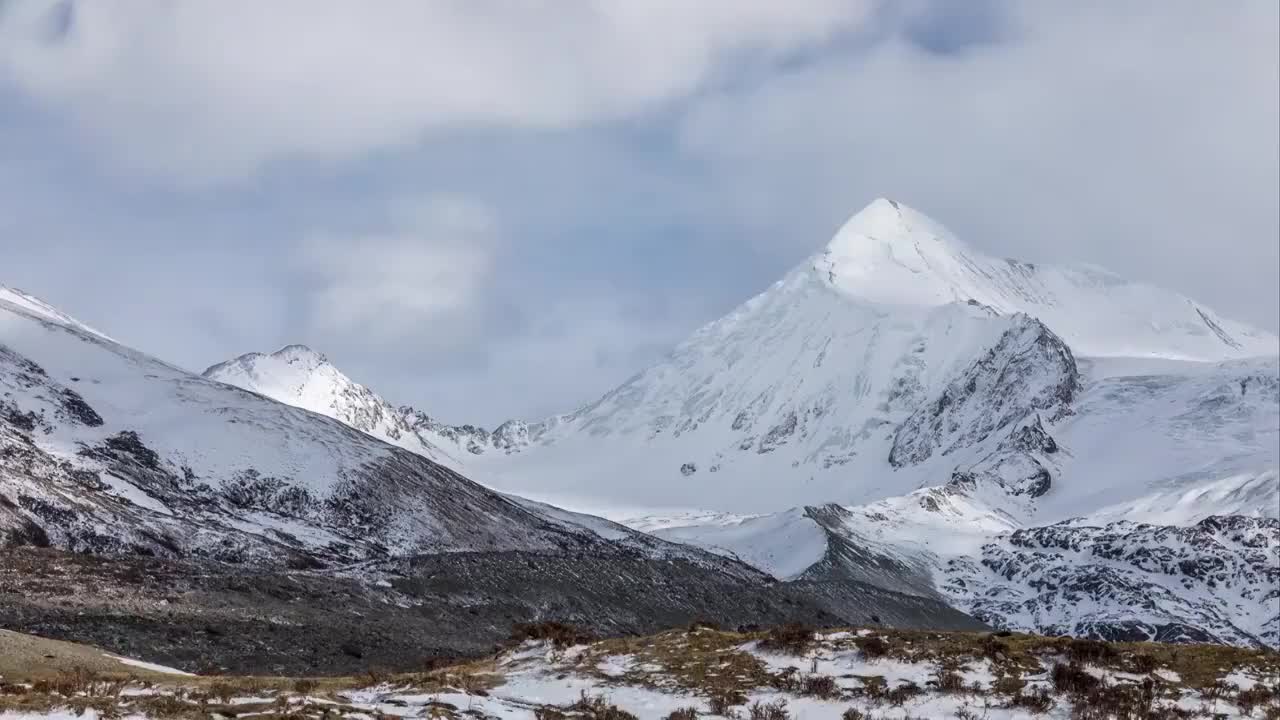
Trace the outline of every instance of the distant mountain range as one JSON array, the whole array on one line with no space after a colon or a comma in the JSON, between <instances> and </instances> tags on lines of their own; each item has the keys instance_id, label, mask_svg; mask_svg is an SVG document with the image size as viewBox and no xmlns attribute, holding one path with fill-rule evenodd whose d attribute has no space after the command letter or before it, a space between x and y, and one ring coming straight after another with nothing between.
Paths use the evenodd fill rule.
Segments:
<instances>
[{"instance_id":1,"label":"distant mountain range","mask_svg":"<svg viewBox=\"0 0 1280 720\"><path fill-rule=\"evenodd\" d=\"M1018 629L1128 639L1181 639L1278 646L1280 631L1274 610L1280 602L1280 340L1170 291L1126 280L1092 266L1058 267L985 257L926 215L881 198L847 221L827 246L754 299L698 331L661 361L583 408L548 419L507 422L492 430L443 422L417 409L394 405L343 375L322 356L299 345L210 367L205 376L309 409L449 466L489 487L582 508L596 508L638 529L744 561L779 578L848 579L947 602L991 624Z\"/></svg>"}]
</instances>

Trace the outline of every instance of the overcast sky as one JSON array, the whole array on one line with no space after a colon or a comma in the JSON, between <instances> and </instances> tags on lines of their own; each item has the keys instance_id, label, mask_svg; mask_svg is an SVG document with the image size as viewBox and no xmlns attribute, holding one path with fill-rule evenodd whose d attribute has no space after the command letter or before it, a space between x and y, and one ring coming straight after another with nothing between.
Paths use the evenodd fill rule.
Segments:
<instances>
[{"instance_id":1,"label":"overcast sky","mask_svg":"<svg viewBox=\"0 0 1280 720\"><path fill-rule=\"evenodd\" d=\"M1227 315L1273 331L1280 325L1280 29L1280 5L1272 0L1117 1L607 0L0 0L0 282L27 290L135 346L196 371L232 356L300 341L320 350L359 382L450 421L486 423L568 410L605 391L820 248L843 220L876 196L892 197L934 216L979 250L1031 261L1086 262L1181 291Z\"/></svg>"}]
</instances>

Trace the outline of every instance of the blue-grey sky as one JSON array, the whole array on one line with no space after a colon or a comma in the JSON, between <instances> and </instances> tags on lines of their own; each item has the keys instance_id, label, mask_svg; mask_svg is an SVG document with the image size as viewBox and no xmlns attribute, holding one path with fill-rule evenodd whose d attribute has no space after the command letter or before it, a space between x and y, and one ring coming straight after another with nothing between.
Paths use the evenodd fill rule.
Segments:
<instances>
[{"instance_id":1,"label":"blue-grey sky","mask_svg":"<svg viewBox=\"0 0 1280 720\"><path fill-rule=\"evenodd\" d=\"M824 243L844 218L884 194L930 213L979 250L1033 261L1088 262L1181 291L1226 314L1273 331L1280 325L1280 58L1280 8L1263 0L1176 1L716 0L697 2L419 0L0 0L0 282L29 291L133 345L194 370L243 352L306 342L385 396L451 420L488 423L573 409L652 361L690 332L763 288Z\"/></svg>"}]
</instances>

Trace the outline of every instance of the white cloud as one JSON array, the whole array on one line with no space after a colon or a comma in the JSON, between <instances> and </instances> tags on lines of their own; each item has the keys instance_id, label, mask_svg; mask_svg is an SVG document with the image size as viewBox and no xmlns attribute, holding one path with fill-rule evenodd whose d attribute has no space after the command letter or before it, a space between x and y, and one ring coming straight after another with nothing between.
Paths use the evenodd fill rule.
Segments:
<instances>
[{"instance_id":1,"label":"white cloud","mask_svg":"<svg viewBox=\"0 0 1280 720\"><path fill-rule=\"evenodd\" d=\"M434 195L421 200L396 202L384 228L352 236L317 235L304 242L298 257L299 266L313 279L308 299L308 315L312 328L321 333L384 341L432 332L432 323L457 317L472 308L491 265L498 225L487 207L461 196Z\"/></svg>"},{"instance_id":2,"label":"white cloud","mask_svg":"<svg viewBox=\"0 0 1280 720\"><path fill-rule=\"evenodd\" d=\"M83 129L106 142L112 159L131 168L196 182L244 177L276 158L295 156L341 159L413 142L430 130L465 125L560 128L625 116L688 94L712 79L724 61L751 50L771 56L811 45L867 17L869 0L798 0L791 2L725 0L618 2L611 0L422 1L418 0L220 0L13 0L0 6L0 77L51 107L70 111Z\"/></svg>"},{"instance_id":3,"label":"white cloud","mask_svg":"<svg viewBox=\"0 0 1280 720\"><path fill-rule=\"evenodd\" d=\"M448 372L418 372L386 380L376 388L394 398L415 404L446 421L479 423L491 427L511 418L534 419L570 411L599 397L638 370L654 362L685 337L687 316L638 313L625 299L612 296L565 299L539 308L527 326L510 335L488 338L474 363ZM684 311L699 315L702 308L685 306ZM426 357L415 369L429 366L432 358Z\"/></svg>"},{"instance_id":4,"label":"white cloud","mask_svg":"<svg viewBox=\"0 0 1280 720\"><path fill-rule=\"evenodd\" d=\"M715 184L722 214L757 228L762 241L796 254L811 249L849 213L874 196L889 195L929 212L986 251L1029 260L1090 262L1188 293L1231 315L1274 329L1280 322L1276 275L1280 229L1280 4L1228 1L1218 2L1007 3L1011 28L1005 41L942 57L896 39L862 54L819 62L770 82L705 98L685 117L680 140L687 154L718 171Z\"/></svg>"}]
</instances>

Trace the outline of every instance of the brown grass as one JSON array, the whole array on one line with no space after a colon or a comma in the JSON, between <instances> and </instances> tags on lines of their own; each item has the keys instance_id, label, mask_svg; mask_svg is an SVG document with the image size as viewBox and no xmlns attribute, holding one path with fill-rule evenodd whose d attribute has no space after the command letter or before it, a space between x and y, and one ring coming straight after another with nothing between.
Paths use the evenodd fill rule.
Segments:
<instances>
[{"instance_id":1,"label":"brown grass","mask_svg":"<svg viewBox=\"0 0 1280 720\"><path fill-rule=\"evenodd\" d=\"M746 703L747 699L746 695L736 690L723 690L712 692L709 697L709 708L711 713L715 715L722 715L728 717L732 716L735 712L734 708Z\"/></svg>"},{"instance_id":2,"label":"brown grass","mask_svg":"<svg viewBox=\"0 0 1280 720\"><path fill-rule=\"evenodd\" d=\"M889 690L884 694L884 698L890 705L897 706L901 706L925 693L924 689L914 682L908 681Z\"/></svg>"},{"instance_id":3,"label":"brown grass","mask_svg":"<svg viewBox=\"0 0 1280 720\"><path fill-rule=\"evenodd\" d=\"M571 625L556 621L545 621L536 623L522 623L514 626L510 638L511 642L518 644L528 640L541 641L550 641L556 648L564 648L593 641L595 638L590 634Z\"/></svg>"},{"instance_id":4,"label":"brown grass","mask_svg":"<svg viewBox=\"0 0 1280 720\"><path fill-rule=\"evenodd\" d=\"M814 645L815 639L815 629L810 625L795 623L790 623L770 629L760 641L759 647L764 650L794 655L802 655Z\"/></svg>"},{"instance_id":5,"label":"brown grass","mask_svg":"<svg viewBox=\"0 0 1280 720\"><path fill-rule=\"evenodd\" d=\"M838 696L841 692L835 680L832 676L817 674L812 674L801 677L798 690L800 694L827 699Z\"/></svg>"},{"instance_id":6,"label":"brown grass","mask_svg":"<svg viewBox=\"0 0 1280 720\"><path fill-rule=\"evenodd\" d=\"M1210 703L1233 705L1249 716L1280 720L1280 689L1265 684L1244 692L1224 682L1226 674L1240 669L1260 678L1280 678L1280 654L1270 651L1207 645L1163 645L1151 643L1110 643L1010 634L875 630L876 635L814 636L813 629L795 625L768 631L728 632L701 625L645 637L617 638L590 643L580 654L559 656L562 671L627 685L692 692L707 698L716 714L748 717L747 694L771 687L827 699L860 698L875 704L906 705L923 692L973 693L989 705L1043 713L1071 699L1078 720L1104 717L1088 708L1103 708L1117 718L1171 717L1152 712L1159 702L1187 690L1202 692ZM503 680L493 659L407 673L364 675L341 678L210 677L172 676L124 666L93 648L28 639L18 662L0 633L0 664L21 668L0 684L0 711L38 712L52 708L94 709L107 718L125 709L158 718L206 717L235 698L264 697L262 714L292 718L317 717L324 707L342 708L340 692L384 681L420 693L455 691L482 696ZM936 668L928 689L911 684L890 688L882 676L844 676L862 680L860 689L842 690L836 678L796 669L774 671L742 647L752 642L799 655L821 646L823 652L859 652L868 659L882 657ZM539 709L539 718L629 718L628 711L585 698L573 707ZM543 623L520 630L524 638L562 646L584 642L584 635L567 625ZM960 673L973 663L989 666L996 679L986 692L965 687ZM599 662L609 655L631 655L635 661L625 675L606 677L599 669ZM1102 681L1086 667L1142 675L1142 681ZM1048 672L1054 691L1028 690L1024 675ZM120 697L122 687L149 684L163 692L135 698ZM440 717L465 717L464 713L443 705L431 708ZM698 718L696 711L688 708L671 720ZM338 706L323 706L305 699L339 701ZM244 705L235 705L236 714L251 711Z\"/></svg>"},{"instance_id":7,"label":"brown grass","mask_svg":"<svg viewBox=\"0 0 1280 720\"><path fill-rule=\"evenodd\" d=\"M790 720L790 714L787 708L786 701L779 700L771 703L755 702L748 709L748 717L752 720Z\"/></svg>"},{"instance_id":8,"label":"brown grass","mask_svg":"<svg viewBox=\"0 0 1280 720\"><path fill-rule=\"evenodd\" d=\"M890 654L891 647L887 641L880 637L872 636L866 637L857 637L854 641L855 645L864 656L869 659L881 658Z\"/></svg>"},{"instance_id":9,"label":"brown grass","mask_svg":"<svg viewBox=\"0 0 1280 720\"><path fill-rule=\"evenodd\" d=\"M630 655L636 659L632 670L616 679L630 685L654 688L677 688L702 694L746 692L757 688L773 686L776 677L757 657L736 648L748 641L761 638L763 634L745 635L703 629L693 634L682 631L671 631L646 638L621 638L597 642L578 657L574 667L575 672L606 678L595 669L602 659L611 655Z\"/></svg>"},{"instance_id":10,"label":"brown grass","mask_svg":"<svg viewBox=\"0 0 1280 720\"><path fill-rule=\"evenodd\" d=\"M1008 702L1009 707L1027 710L1033 713L1040 714L1046 713L1053 708L1055 702L1048 692L1044 690L1037 690L1026 692L1020 690L1010 696Z\"/></svg>"},{"instance_id":11,"label":"brown grass","mask_svg":"<svg viewBox=\"0 0 1280 720\"><path fill-rule=\"evenodd\" d=\"M584 720L639 720L636 716L610 703L601 695L590 695L583 691L579 700L568 708L576 714L572 717L582 718Z\"/></svg>"}]
</instances>

